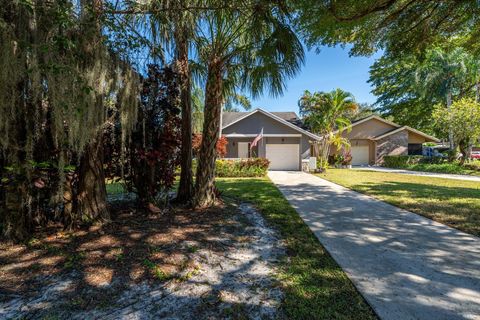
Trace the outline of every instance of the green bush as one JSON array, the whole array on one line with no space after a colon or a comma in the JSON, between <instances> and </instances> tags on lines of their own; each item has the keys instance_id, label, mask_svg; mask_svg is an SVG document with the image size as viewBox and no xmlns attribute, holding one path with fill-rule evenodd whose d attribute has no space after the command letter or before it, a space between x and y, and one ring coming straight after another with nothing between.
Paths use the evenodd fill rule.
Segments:
<instances>
[{"instance_id":1,"label":"green bush","mask_svg":"<svg viewBox=\"0 0 480 320\"><path fill-rule=\"evenodd\" d=\"M262 177L266 176L268 169L270 163L268 159L262 158L251 158L247 159L230 160L222 159L216 159L216 177ZM192 170L195 174L197 166L196 160L194 158L192 165Z\"/></svg>"},{"instance_id":2,"label":"green bush","mask_svg":"<svg viewBox=\"0 0 480 320\"><path fill-rule=\"evenodd\" d=\"M262 158L248 158L250 159L232 160L226 160L220 159L216 161L216 176L221 177L264 177L267 173L269 164L269 160Z\"/></svg>"},{"instance_id":3,"label":"green bush","mask_svg":"<svg viewBox=\"0 0 480 320\"><path fill-rule=\"evenodd\" d=\"M439 157L426 157L418 155L409 156L407 155L400 156L384 156L384 162L383 166L387 167L396 168L407 168L411 166L425 164L445 164L445 158Z\"/></svg>"},{"instance_id":4,"label":"green bush","mask_svg":"<svg viewBox=\"0 0 480 320\"><path fill-rule=\"evenodd\" d=\"M472 160L472 161L465 163L464 166L467 169L476 171L480 171L480 160Z\"/></svg>"},{"instance_id":5,"label":"green bush","mask_svg":"<svg viewBox=\"0 0 480 320\"><path fill-rule=\"evenodd\" d=\"M420 163L424 157L422 156L384 156L383 160L384 160L383 166L393 168L404 168L410 165L412 165Z\"/></svg>"},{"instance_id":6,"label":"green bush","mask_svg":"<svg viewBox=\"0 0 480 320\"><path fill-rule=\"evenodd\" d=\"M448 161L444 158L440 157L407 156L385 156L383 166L393 168L397 168L418 171L442 173L455 174L477 174L480 170L480 161L477 160L468 162L462 166L459 161Z\"/></svg>"}]
</instances>

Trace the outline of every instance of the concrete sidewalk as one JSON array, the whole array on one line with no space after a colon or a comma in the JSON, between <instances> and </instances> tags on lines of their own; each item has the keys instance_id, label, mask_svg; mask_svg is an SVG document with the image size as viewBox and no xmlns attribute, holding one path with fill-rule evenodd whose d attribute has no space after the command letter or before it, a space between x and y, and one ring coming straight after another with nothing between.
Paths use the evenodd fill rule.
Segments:
<instances>
[{"instance_id":1,"label":"concrete sidewalk","mask_svg":"<svg viewBox=\"0 0 480 320\"><path fill-rule=\"evenodd\" d=\"M315 234L320 241L344 270L381 319L480 319L480 238L459 231L415 214L355 192L310 174L299 172L271 171L269 176Z\"/></svg>"},{"instance_id":2,"label":"concrete sidewalk","mask_svg":"<svg viewBox=\"0 0 480 320\"><path fill-rule=\"evenodd\" d=\"M474 176L455 174L448 174L438 173L426 172L406 170L374 166L356 166L351 168L354 170L362 170L382 172L395 173L411 175L420 176L432 177L437 178L441 178L457 180L473 181L480 182L480 176Z\"/></svg>"}]
</instances>

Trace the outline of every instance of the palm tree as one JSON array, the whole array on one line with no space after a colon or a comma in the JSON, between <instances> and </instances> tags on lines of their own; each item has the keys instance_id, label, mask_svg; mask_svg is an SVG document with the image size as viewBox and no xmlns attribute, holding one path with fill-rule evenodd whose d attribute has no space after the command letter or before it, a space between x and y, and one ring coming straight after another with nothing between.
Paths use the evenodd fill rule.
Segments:
<instances>
[{"instance_id":1,"label":"palm tree","mask_svg":"<svg viewBox=\"0 0 480 320\"><path fill-rule=\"evenodd\" d=\"M144 14L132 16L134 21L145 35L144 41L149 44L151 53L154 59L160 58L161 62L165 64L166 50L173 59L173 64L178 75L180 91L180 102L182 118L181 126L182 130L182 138L180 164L181 169L179 186L176 200L180 202L189 202L193 196L192 153L192 75L190 63L190 56L193 48L192 43L195 33L198 16L194 11L187 9L196 5L199 1L191 0L170 0L166 1L154 0L145 0L145 1L129 3L130 9Z\"/></svg>"},{"instance_id":2,"label":"palm tree","mask_svg":"<svg viewBox=\"0 0 480 320\"><path fill-rule=\"evenodd\" d=\"M228 9L205 12L201 23L197 31L196 45L199 52L199 60L206 68L205 105L203 135L202 143L200 148L196 178L194 203L198 208L212 205L216 200L214 181L216 152L215 147L220 131L221 110L228 92L232 92L231 88L236 87L250 91L253 97L259 96L267 89L271 95L278 95L282 93L285 86L285 79L294 75L298 72L303 61L304 53L302 45L290 26L286 17L280 8L271 2L244 1L242 9Z\"/></svg>"},{"instance_id":3,"label":"palm tree","mask_svg":"<svg viewBox=\"0 0 480 320\"><path fill-rule=\"evenodd\" d=\"M192 155L192 78L189 58L189 54L193 46L191 46L197 21L197 15L190 10L184 8L197 3L193 0L175 0L165 1L151 0L149 4L149 10L156 13L152 16L152 22L154 23L157 30L156 34L160 41L163 41L166 47L173 47L173 52L175 69L179 76L180 94L180 100L182 119L181 127L182 129L182 138L180 162L180 180L176 200L180 202L187 202L191 201L193 194Z\"/></svg>"},{"instance_id":4,"label":"palm tree","mask_svg":"<svg viewBox=\"0 0 480 320\"><path fill-rule=\"evenodd\" d=\"M250 111L252 107L250 99L246 96L238 93L232 93L234 94L228 96L223 106L223 111L232 112L238 112L240 111L239 107L246 111Z\"/></svg>"},{"instance_id":5,"label":"palm tree","mask_svg":"<svg viewBox=\"0 0 480 320\"><path fill-rule=\"evenodd\" d=\"M317 92L311 93L307 90L299 100L300 113L306 123L315 134L319 135L322 139L314 147L322 168L328 166L328 158L332 144L339 146L348 146L341 137L342 133L349 128L351 122L348 116L354 111L358 110L358 105L351 93L337 89L327 93L323 92Z\"/></svg>"},{"instance_id":6,"label":"palm tree","mask_svg":"<svg viewBox=\"0 0 480 320\"><path fill-rule=\"evenodd\" d=\"M204 107L205 98L204 91L199 87L195 86L192 91L192 129L195 134L201 133L203 127Z\"/></svg>"},{"instance_id":7,"label":"palm tree","mask_svg":"<svg viewBox=\"0 0 480 320\"><path fill-rule=\"evenodd\" d=\"M462 86L466 83L465 78L469 76L468 65L470 58L463 48L458 47L452 50L444 50L441 48L435 48L428 51L422 65L416 70L416 81L423 95L428 96L433 94L437 94L445 97L447 109L450 109L454 95L459 95L463 90ZM449 130L449 141L451 150L455 148L452 130Z\"/></svg>"}]
</instances>

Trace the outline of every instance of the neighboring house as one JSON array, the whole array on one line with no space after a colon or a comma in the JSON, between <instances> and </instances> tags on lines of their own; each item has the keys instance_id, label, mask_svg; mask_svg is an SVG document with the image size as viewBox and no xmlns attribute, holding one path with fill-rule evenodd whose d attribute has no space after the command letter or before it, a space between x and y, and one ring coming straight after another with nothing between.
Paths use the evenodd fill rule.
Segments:
<instances>
[{"instance_id":1,"label":"neighboring house","mask_svg":"<svg viewBox=\"0 0 480 320\"><path fill-rule=\"evenodd\" d=\"M320 137L302 128L302 123L294 112L269 112L261 109L257 109L250 112L223 112L222 117L222 135L226 136L228 141L226 158L233 158L264 157L270 160L270 169L275 170L300 170L302 163L302 159L310 159L311 142L320 140ZM263 138L259 141L257 146L250 148L252 141L263 131Z\"/></svg>"},{"instance_id":2,"label":"neighboring house","mask_svg":"<svg viewBox=\"0 0 480 320\"><path fill-rule=\"evenodd\" d=\"M352 165L366 165L381 164L385 155L422 155L422 144L426 142L440 142L437 138L431 136L407 126L402 126L384 119L376 115L372 115L362 119L358 120L352 123L349 130L344 131L343 136L349 140L351 145ZM332 155L339 151L332 150Z\"/></svg>"}]
</instances>

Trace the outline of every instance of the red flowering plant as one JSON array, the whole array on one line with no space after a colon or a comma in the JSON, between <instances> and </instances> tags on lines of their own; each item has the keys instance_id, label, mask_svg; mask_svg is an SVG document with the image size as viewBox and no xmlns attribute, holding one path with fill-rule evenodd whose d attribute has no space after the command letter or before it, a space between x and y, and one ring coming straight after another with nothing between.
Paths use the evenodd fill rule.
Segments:
<instances>
[{"instance_id":1,"label":"red flowering plant","mask_svg":"<svg viewBox=\"0 0 480 320\"><path fill-rule=\"evenodd\" d=\"M228 141L226 137L225 136L221 136L217 141L216 146L217 157L221 158L225 157L227 153L227 149ZM192 141L192 145L193 153L195 157L198 156L202 140L202 135L200 134L193 134Z\"/></svg>"},{"instance_id":2,"label":"red flowering plant","mask_svg":"<svg viewBox=\"0 0 480 320\"><path fill-rule=\"evenodd\" d=\"M130 172L125 176L127 188L137 194L140 201L152 211L165 203L159 203L168 200L168 193L173 187L175 180L175 169L179 165L181 141L181 125L179 101L179 91L177 75L170 67L162 68L156 65L150 65L147 76L143 81L140 110L138 116L138 123L132 135L129 147Z\"/></svg>"}]
</instances>

